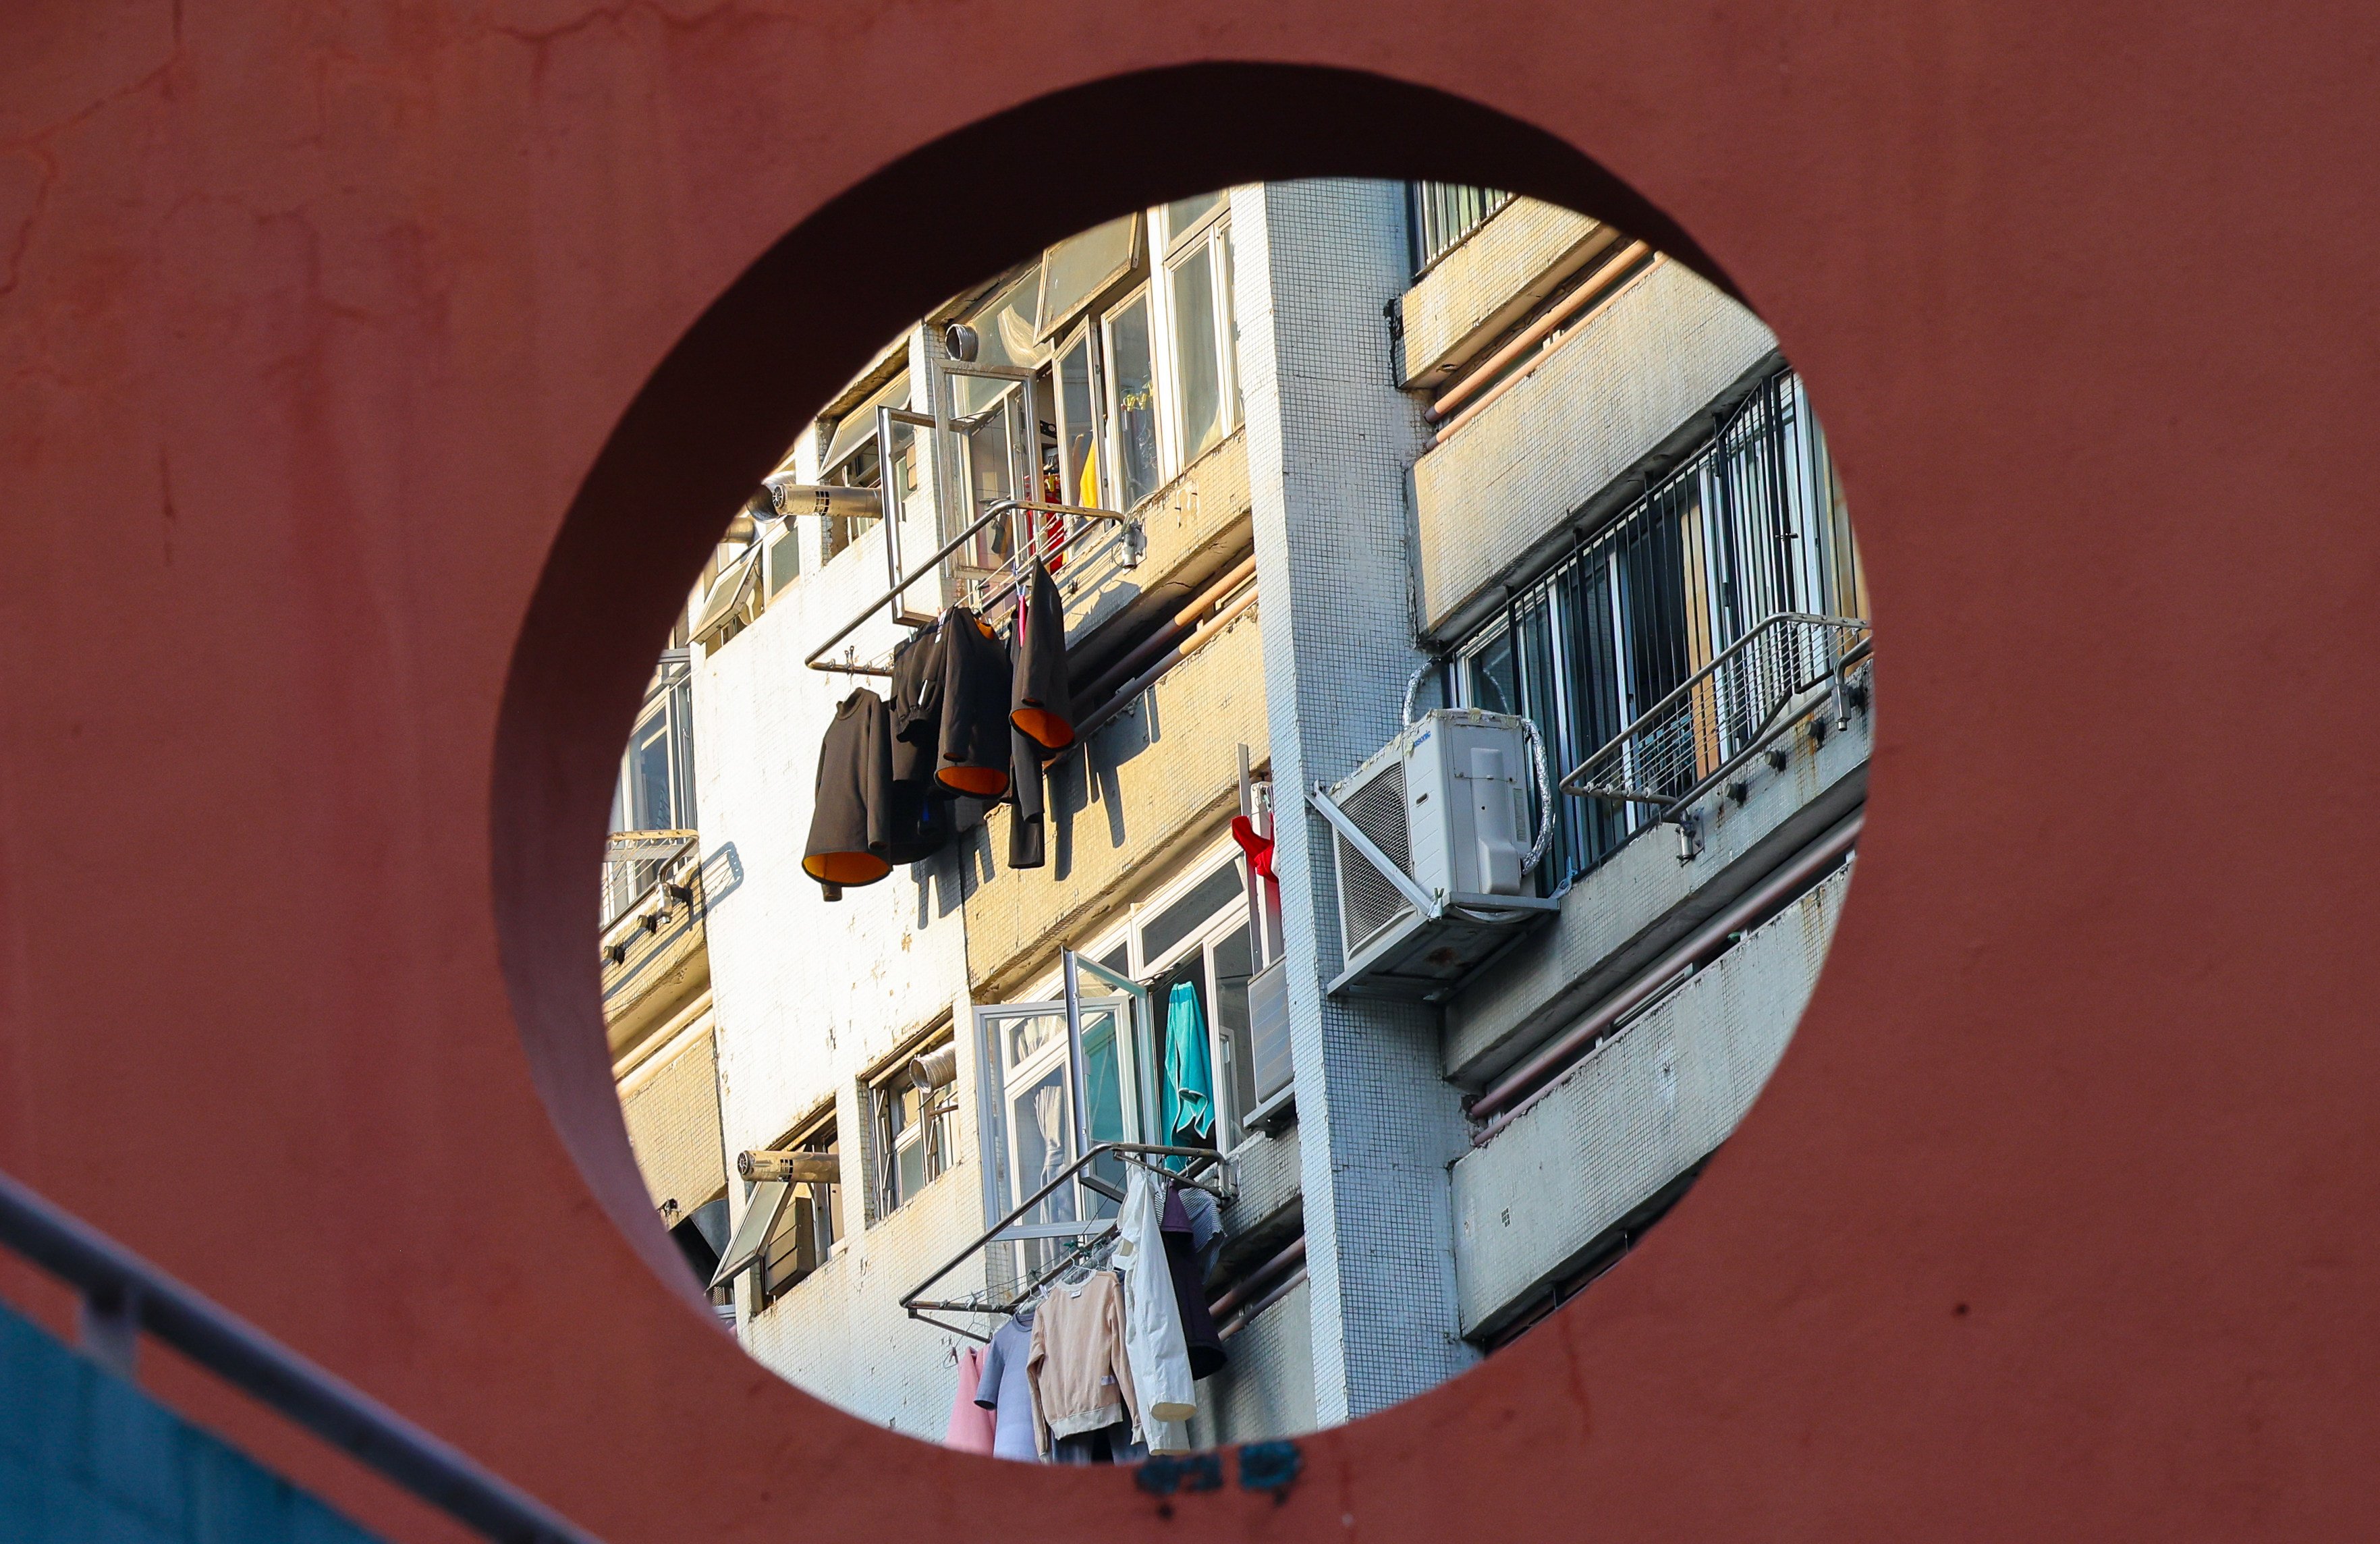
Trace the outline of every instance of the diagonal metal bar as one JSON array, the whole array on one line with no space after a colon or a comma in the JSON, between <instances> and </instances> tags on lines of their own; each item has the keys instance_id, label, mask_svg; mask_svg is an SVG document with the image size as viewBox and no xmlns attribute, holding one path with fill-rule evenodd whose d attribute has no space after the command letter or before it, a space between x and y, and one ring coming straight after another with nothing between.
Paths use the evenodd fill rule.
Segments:
<instances>
[{"instance_id":1,"label":"diagonal metal bar","mask_svg":"<svg viewBox=\"0 0 2380 1544\"><path fill-rule=\"evenodd\" d=\"M173 1347L206 1369L492 1540L507 1544L598 1544L592 1535L375 1400L190 1288L5 1173L0 1173L0 1243L79 1291L91 1304Z\"/></svg>"}]
</instances>

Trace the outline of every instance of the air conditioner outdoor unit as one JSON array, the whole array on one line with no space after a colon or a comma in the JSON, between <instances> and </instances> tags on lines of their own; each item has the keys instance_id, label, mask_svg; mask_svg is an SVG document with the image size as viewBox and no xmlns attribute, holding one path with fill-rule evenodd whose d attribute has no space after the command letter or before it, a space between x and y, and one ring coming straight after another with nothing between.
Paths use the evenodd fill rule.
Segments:
<instances>
[{"instance_id":1,"label":"air conditioner outdoor unit","mask_svg":"<svg viewBox=\"0 0 2380 1544\"><path fill-rule=\"evenodd\" d=\"M1546 798L1532 726L1519 717L1453 708L1424 714L1334 788L1313 790L1309 800L1333 828L1343 969L1327 989L1437 999L1512 940L1515 929L1559 910L1559 900L1525 894L1539 845L1530 835L1528 788L1533 771Z\"/></svg>"}]
</instances>

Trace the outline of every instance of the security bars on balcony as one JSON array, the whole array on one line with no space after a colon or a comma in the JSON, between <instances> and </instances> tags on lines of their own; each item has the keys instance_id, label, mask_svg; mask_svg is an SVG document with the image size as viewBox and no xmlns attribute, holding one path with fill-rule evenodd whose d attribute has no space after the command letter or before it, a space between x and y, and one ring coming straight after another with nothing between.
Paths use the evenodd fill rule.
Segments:
<instances>
[{"instance_id":1,"label":"security bars on balcony","mask_svg":"<svg viewBox=\"0 0 2380 1544\"><path fill-rule=\"evenodd\" d=\"M1655 807L1658 820L1673 821L1790 728L1823 709L1842 727L1848 725L1845 676L1868 651L1869 626L1861 620L1786 612L1764 620L1583 761L1560 782L1564 794Z\"/></svg>"}]
</instances>

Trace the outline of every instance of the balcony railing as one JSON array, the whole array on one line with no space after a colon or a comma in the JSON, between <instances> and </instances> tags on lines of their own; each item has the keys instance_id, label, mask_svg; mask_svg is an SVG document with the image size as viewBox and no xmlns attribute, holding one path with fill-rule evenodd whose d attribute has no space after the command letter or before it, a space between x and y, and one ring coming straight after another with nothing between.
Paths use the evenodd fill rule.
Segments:
<instances>
[{"instance_id":1,"label":"balcony railing","mask_svg":"<svg viewBox=\"0 0 2380 1544\"><path fill-rule=\"evenodd\" d=\"M509 1544L595 1544L594 1537L446 1443L210 1300L6 1174L0 1174L0 1244L81 1294L81 1343L85 1353L127 1379L133 1377L140 1336L152 1335L200 1368L347 1453L485 1538Z\"/></svg>"},{"instance_id":2,"label":"balcony railing","mask_svg":"<svg viewBox=\"0 0 2380 1544\"><path fill-rule=\"evenodd\" d=\"M1845 676L1868 653L1869 626L1861 620L1801 614L1778 614L1762 622L1583 761L1560 784L1565 795L1653 807L1658 820L1673 821L1792 727L1823 709L1842 727L1848 727L1850 706Z\"/></svg>"}]
</instances>

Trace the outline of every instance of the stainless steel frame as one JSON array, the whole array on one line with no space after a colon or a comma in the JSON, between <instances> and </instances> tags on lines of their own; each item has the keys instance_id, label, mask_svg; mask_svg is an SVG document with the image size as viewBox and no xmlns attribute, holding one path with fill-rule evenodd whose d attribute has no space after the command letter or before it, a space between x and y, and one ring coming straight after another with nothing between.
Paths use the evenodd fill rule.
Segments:
<instances>
[{"instance_id":1,"label":"stainless steel frame","mask_svg":"<svg viewBox=\"0 0 2380 1544\"><path fill-rule=\"evenodd\" d=\"M933 1316L940 1313L1003 1317L1037 1291L1092 1253L1116 1226L1112 1217L1049 1223L1026 1223L1020 1220L1062 1187L1076 1182L1121 1203L1123 1196L1086 1169L1099 1159L1112 1155L1131 1164L1162 1173L1166 1178L1202 1189L1226 1202L1237 1198L1236 1173L1231 1161L1214 1150L1132 1143L1101 1143L1084 1151L1055 1176L899 1300L908 1317L978 1341L989 1341L988 1333ZM1010 1296L997 1298L990 1290L965 1298L929 1299L924 1295L957 1269L996 1243L1074 1236L1078 1242ZM1170 1158L1185 1161L1182 1170L1160 1169L1154 1160Z\"/></svg>"}]
</instances>

